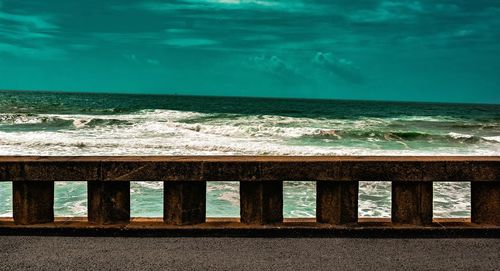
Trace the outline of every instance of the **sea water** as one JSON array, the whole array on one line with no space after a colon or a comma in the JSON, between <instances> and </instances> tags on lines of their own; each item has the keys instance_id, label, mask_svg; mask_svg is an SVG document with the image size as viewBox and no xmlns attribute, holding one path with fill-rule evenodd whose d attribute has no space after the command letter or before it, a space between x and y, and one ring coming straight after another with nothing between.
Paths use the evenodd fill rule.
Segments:
<instances>
[{"instance_id":1,"label":"sea water","mask_svg":"<svg viewBox=\"0 0 500 271\"><path fill-rule=\"evenodd\" d=\"M500 105L439 104L325 100L309 100L135 95L25 92L0 92L0 155L104 155L108 156L129 155L487 155L500 155ZM434 183L434 216L439 217L461 217L470 215L470 188L468 183ZM239 217L239 186L237 182L212 182L207 187L207 215L214 217ZM284 187L284 217L313 217L315 213L315 182L285 182ZM131 187L131 215L137 217L162 215L163 184L159 182L132 182ZM86 183L82 182L55 182L55 215L60 216L85 216L87 211ZM360 183L359 216L386 217L390 216L390 182L374 182ZM10 183L0 183L0 216L12 216L12 191Z\"/></svg>"}]
</instances>

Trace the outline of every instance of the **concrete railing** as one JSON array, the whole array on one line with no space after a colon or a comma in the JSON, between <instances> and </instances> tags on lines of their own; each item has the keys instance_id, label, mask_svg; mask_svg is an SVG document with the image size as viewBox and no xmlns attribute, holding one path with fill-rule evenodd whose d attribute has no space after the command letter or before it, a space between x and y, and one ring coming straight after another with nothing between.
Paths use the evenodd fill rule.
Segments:
<instances>
[{"instance_id":1,"label":"concrete railing","mask_svg":"<svg viewBox=\"0 0 500 271\"><path fill-rule=\"evenodd\" d=\"M358 212L358 193L359 181L392 181L392 213L389 225L406 225L412 227L421 227L433 224L433 182L471 182L471 224L500 226L500 157L237 157L215 156L209 157L194 156L190 157L0 157L0 181L13 182L13 224L8 226L54 223L54 181L87 181L88 187L88 225L104 225L121 227L130 222L130 181L164 181L164 208L163 225L193 225L206 223L206 181L240 181L240 219L230 221L243 225L285 226L283 219L283 181L315 181L317 185L316 221L307 223L311 227L330 225L359 225Z\"/></svg>"}]
</instances>

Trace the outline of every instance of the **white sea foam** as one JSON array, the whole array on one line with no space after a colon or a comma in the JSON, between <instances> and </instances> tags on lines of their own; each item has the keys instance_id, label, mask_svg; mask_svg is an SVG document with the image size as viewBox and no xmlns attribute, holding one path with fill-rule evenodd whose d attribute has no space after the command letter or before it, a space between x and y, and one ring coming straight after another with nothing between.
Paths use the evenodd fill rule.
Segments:
<instances>
[{"instance_id":1,"label":"white sea foam","mask_svg":"<svg viewBox=\"0 0 500 271\"><path fill-rule=\"evenodd\" d=\"M26 114L1 114L0 117L0 124L37 124L51 121L54 119L52 117L47 115L47 116L32 115Z\"/></svg>"},{"instance_id":2,"label":"white sea foam","mask_svg":"<svg viewBox=\"0 0 500 271\"><path fill-rule=\"evenodd\" d=\"M500 136L490 136L488 137L483 137L483 139L488 141L493 142L500 143Z\"/></svg>"},{"instance_id":3,"label":"white sea foam","mask_svg":"<svg viewBox=\"0 0 500 271\"><path fill-rule=\"evenodd\" d=\"M263 155L432 155L437 154L448 155L494 155L499 153L500 145L473 145L469 147L453 148L445 146L438 146L430 148L413 148L403 141L405 148L394 149L379 147L385 138L376 138L374 133L368 133L363 141L373 144L364 146L344 144L333 144L338 140L345 139L343 132L355 131L362 136L364 131L381 130L394 120L377 118L341 119L318 119L263 115L230 115L218 118L210 114L169 110L143 110L133 114L101 115L76 115L50 114L22 117L28 123L50 119L59 119L72 121L73 127L42 131L0 131L0 155L165 155L217 155L222 154ZM295 139L300 140L303 136L336 134L336 137L325 138L322 142L332 144L306 144L290 141ZM126 121L126 125L119 124L113 125L104 124L86 127L94 119ZM449 136L456 139L465 139L474 136L450 131ZM483 137L486 141L499 142L498 136Z\"/></svg>"},{"instance_id":4,"label":"white sea foam","mask_svg":"<svg viewBox=\"0 0 500 271\"><path fill-rule=\"evenodd\" d=\"M457 133L453 132L448 133L449 136L456 139L465 139L472 138L473 136L473 135Z\"/></svg>"},{"instance_id":5,"label":"white sea foam","mask_svg":"<svg viewBox=\"0 0 500 271\"><path fill-rule=\"evenodd\" d=\"M450 122L461 121L461 119L455 117L447 116L440 116L436 115L438 116L400 116L396 118L389 118L392 120L412 121L416 121L435 122Z\"/></svg>"}]
</instances>

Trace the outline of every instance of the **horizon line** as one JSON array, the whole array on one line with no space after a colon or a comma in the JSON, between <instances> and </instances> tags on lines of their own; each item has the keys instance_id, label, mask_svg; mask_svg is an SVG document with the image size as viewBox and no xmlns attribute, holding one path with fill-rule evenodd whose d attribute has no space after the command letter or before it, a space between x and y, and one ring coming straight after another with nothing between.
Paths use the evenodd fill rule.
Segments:
<instances>
[{"instance_id":1,"label":"horizon line","mask_svg":"<svg viewBox=\"0 0 500 271\"><path fill-rule=\"evenodd\" d=\"M321 101L335 101L358 102L375 102L398 103L430 104L464 105L475 105L498 106L500 103L469 102L447 102L437 101L393 100L371 99L354 99L332 98L310 98L288 97L246 96L228 95L224 96L220 95L205 95L189 94L167 93L143 93L131 92L133 93L125 92L105 92L74 90L35 90L13 89L0 89L0 93L11 92L31 93L60 94L85 94L108 95L121 95L144 96L165 96L184 97L207 98L234 98L251 99L274 100Z\"/></svg>"}]
</instances>

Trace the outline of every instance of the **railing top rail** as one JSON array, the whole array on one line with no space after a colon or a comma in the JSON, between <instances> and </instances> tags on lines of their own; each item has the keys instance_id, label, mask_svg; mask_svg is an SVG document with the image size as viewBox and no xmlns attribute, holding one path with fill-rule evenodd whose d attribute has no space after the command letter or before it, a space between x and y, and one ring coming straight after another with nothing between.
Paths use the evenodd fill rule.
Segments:
<instances>
[{"instance_id":1,"label":"railing top rail","mask_svg":"<svg viewBox=\"0 0 500 271\"><path fill-rule=\"evenodd\" d=\"M277 181L292 180L315 181L500 181L500 157L496 156L333 156L172 156L70 156L51 157L33 156L0 156L0 181Z\"/></svg>"}]
</instances>

